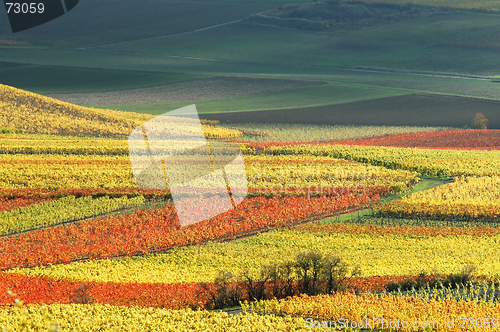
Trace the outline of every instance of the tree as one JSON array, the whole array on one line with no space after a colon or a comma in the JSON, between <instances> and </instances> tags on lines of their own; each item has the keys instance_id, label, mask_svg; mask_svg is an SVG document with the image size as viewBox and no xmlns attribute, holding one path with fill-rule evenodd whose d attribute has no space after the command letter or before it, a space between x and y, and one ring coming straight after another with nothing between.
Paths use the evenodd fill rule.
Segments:
<instances>
[{"instance_id":1,"label":"tree","mask_svg":"<svg viewBox=\"0 0 500 332\"><path fill-rule=\"evenodd\" d=\"M320 276L323 265L323 261L324 255L319 251L313 250L309 250L311 251L301 252L297 255L295 263L295 267L298 278L298 284L300 293L304 293L308 295L316 295L320 292L319 288L320 280Z\"/></svg>"},{"instance_id":2,"label":"tree","mask_svg":"<svg viewBox=\"0 0 500 332\"><path fill-rule=\"evenodd\" d=\"M486 119L482 113L476 113L473 119L472 124L472 128L477 129L487 129L488 119Z\"/></svg>"},{"instance_id":3,"label":"tree","mask_svg":"<svg viewBox=\"0 0 500 332\"><path fill-rule=\"evenodd\" d=\"M322 276L325 283L324 288L324 293L330 294L347 290L349 282L351 278L361 276L361 270L357 265L351 269L351 273L349 273L349 268L348 264L343 261L340 257L332 254L328 254L323 258L322 271Z\"/></svg>"}]
</instances>

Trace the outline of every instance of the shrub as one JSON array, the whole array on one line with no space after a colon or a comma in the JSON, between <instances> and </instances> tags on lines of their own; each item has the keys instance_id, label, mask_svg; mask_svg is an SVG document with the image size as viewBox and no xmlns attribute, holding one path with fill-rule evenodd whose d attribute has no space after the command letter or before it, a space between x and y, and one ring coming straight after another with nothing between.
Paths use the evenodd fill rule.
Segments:
<instances>
[{"instance_id":1,"label":"shrub","mask_svg":"<svg viewBox=\"0 0 500 332\"><path fill-rule=\"evenodd\" d=\"M20 134L24 133L24 131L20 129L10 128L0 127L0 134Z\"/></svg>"},{"instance_id":2,"label":"shrub","mask_svg":"<svg viewBox=\"0 0 500 332\"><path fill-rule=\"evenodd\" d=\"M294 266L292 262L287 262L287 263L268 265L264 266L262 269L269 277L269 286L268 288L269 298L285 298L294 295L296 290L295 285L296 284L294 276Z\"/></svg>"},{"instance_id":3,"label":"shrub","mask_svg":"<svg viewBox=\"0 0 500 332\"><path fill-rule=\"evenodd\" d=\"M242 281L244 286L247 291L248 297L251 300L259 301L265 299L266 282L271 278L271 274L265 269L261 269L260 276L256 274L251 272L247 269L244 269L240 275L239 279Z\"/></svg>"},{"instance_id":4,"label":"shrub","mask_svg":"<svg viewBox=\"0 0 500 332\"><path fill-rule=\"evenodd\" d=\"M320 288L319 281L321 271L323 267L323 262L324 258L322 253L318 251L313 250L305 252L302 252L297 255L295 262L295 267L296 271L299 281L299 292L304 293L308 295L316 295L320 292Z\"/></svg>"},{"instance_id":5,"label":"shrub","mask_svg":"<svg viewBox=\"0 0 500 332\"><path fill-rule=\"evenodd\" d=\"M488 119L486 119L482 113L476 113L472 121L472 125L471 127L475 129L487 129Z\"/></svg>"},{"instance_id":6,"label":"shrub","mask_svg":"<svg viewBox=\"0 0 500 332\"><path fill-rule=\"evenodd\" d=\"M389 292L394 292L398 291L401 287L400 283L399 283L395 281L390 281L390 282L386 284L385 290Z\"/></svg>"},{"instance_id":7,"label":"shrub","mask_svg":"<svg viewBox=\"0 0 500 332\"><path fill-rule=\"evenodd\" d=\"M90 286L88 283L84 283L78 287L71 296L70 299L72 303L83 304L90 304L94 302L94 300L88 291L89 291Z\"/></svg>"},{"instance_id":8,"label":"shrub","mask_svg":"<svg viewBox=\"0 0 500 332\"><path fill-rule=\"evenodd\" d=\"M440 276L436 274L432 274L428 275L422 271L416 278L408 278L400 282L392 281L386 284L385 289L388 292L396 292L399 290L402 292L412 291L413 289L418 290L429 288L442 287L456 289L458 285L466 285L476 279L473 274L475 270L475 265L470 264L463 267L460 273L454 274L450 274L446 276Z\"/></svg>"}]
</instances>

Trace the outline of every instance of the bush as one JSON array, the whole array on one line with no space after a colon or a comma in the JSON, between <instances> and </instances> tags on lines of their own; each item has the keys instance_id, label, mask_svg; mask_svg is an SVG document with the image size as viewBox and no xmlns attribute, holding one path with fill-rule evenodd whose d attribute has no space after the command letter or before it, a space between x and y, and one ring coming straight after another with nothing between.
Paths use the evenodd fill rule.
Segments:
<instances>
[{"instance_id":1,"label":"bush","mask_svg":"<svg viewBox=\"0 0 500 332\"><path fill-rule=\"evenodd\" d=\"M475 280L473 273L475 270L475 265L467 265L462 268L461 272L457 274L450 274L446 276L440 276L436 274L432 274L428 275L422 271L415 279L411 278L407 278L401 282L392 281L386 284L385 289L388 292L397 292L398 288L402 292L412 291L413 289L418 290L426 289L428 286L429 288L442 287L455 289L459 285L465 285Z\"/></svg>"},{"instance_id":2,"label":"bush","mask_svg":"<svg viewBox=\"0 0 500 332\"><path fill-rule=\"evenodd\" d=\"M260 276L256 274L251 272L247 269L244 269L240 275L239 279L243 284L247 292L249 300L253 300L257 301L265 299L266 282L271 279L271 274L265 269L261 269Z\"/></svg>"},{"instance_id":3,"label":"bush","mask_svg":"<svg viewBox=\"0 0 500 332\"><path fill-rule=\"evenodd\" d=\"M400 283L399 283L395 281L390 281L390 282L386 284L385 290L388 292L395 292L402 288L401 287Z\"/></svg>"},{"instance_id":4,"label":"bush","mask_svg":"<svg viewBox=\"0 0 500 332\"><path fill-rule=\"evenodd\" d=\"M299 287L299 292L309 295L317 295L319 292L319 280L321 271L323 267L323 260L324 258L322 253L317 251L312 250L307 252L302 252L297 255L295 262L295 268L299 281L298 285Z\"/></svg>"},{"instance_id":5,"label":"bush","mask_svg":"<svg viewBox=\"0 0 500 332\"><path fill-rule=\"evenodd\" d=\"M338 256L332 255L334 254L330 254L325 256L323 260L322 273L322 279L325 282L323 292L329 294L337 292L345 291L347 290L348 282L352 277L356 277L361 276L361 269L357 266L352 268L349 274L349 268L347 264Z\"/></svg>"},{"instance_id":6,"label":"bush","mask_svg":"<svg viewBox=\"0 0 500 332\"><path fill-rule=\"evenodd\" d=\"M468 265L463 268L462 267L461 273L457 274L451 274L447 277L443 283L445 287L451 286L453 288L458 284L466 285L466 284L474 279L473 274L475 270L475 266L473 265Z\"/></svg>"},{"instance_id":7,"label":"bush","mask_svg":"<svg viewBox=\"0 0 500 332\"><path fill-rule=\"evenodd\" d=\"M70 299L72 303L83 304L89 304L94 303L94 299L92 297L89 292L90 286L88 283L84 283L78 287L73 293L70 297Z\"/></svg>"},{"instance_id":8,"label":"bush","mask_svg":"<svg viewBox=\"0 0 500 332\"><path fill-rule=\"evenodd\" d=\"M24 133L24 131L20 129L10 128L0 127L0 134L20 134Z\"/></svg>"},{"instance_id":9,"label":"bush","mask_svg":"<svg viewBox=\"0 0 500 332\"><path fill-rule=\"evenodd\" d=\"M472 125L471 127L475 129L487 129L488 119L486 119L482 113L476 113L472 121Z\"/></svg>"},{"instance_id":10,"label":"bush","mask_svg":"<svg viewBox=\"0 0 500 332\"><path fill-rule=\"evenodd\" d=\"M294 265L290 262L285 263L269 265L264 266L262 270L269 275L269 298L285 298L289 296L293 296L295 293L295 288Z\"/></svg>"}]
</instances>

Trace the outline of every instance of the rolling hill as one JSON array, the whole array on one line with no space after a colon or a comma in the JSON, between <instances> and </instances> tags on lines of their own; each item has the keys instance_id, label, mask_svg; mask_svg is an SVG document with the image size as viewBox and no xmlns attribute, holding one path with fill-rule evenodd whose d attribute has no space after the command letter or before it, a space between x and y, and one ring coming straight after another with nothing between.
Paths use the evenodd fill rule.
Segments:
<instances>
[{"instance_id":1,"label":"rolling hill","mask_svg":"<svg viewBox=\"0 0 500 332\"><path fill-rule=\"evenodd\" d=\"M146 120L149 116L130 113L123 113L104 110L99 110L77 106L8 86L0 84L0 127L15 129L20 129L27 133L52 134L78 136L94 136L123 137L129 134L138 124L142 120Z\"/></svg>"},{"instance_id":2,"label":"rolling hill","mask_svg":"<svg viewBox=\"0 0 500 332\"><path fill-rule=\"evenodd\" d=\"M68 136L86 136L97 137L126 138L136 127L155 116L146 114L89 108L75 105L12 87L0 84L0 128L18 130L28 134L48 134ZM215 123L206 120L202 127L207 138L234 138L242 136L241 131L222 128L210 125Z\"/></svg>"}]
</instances>

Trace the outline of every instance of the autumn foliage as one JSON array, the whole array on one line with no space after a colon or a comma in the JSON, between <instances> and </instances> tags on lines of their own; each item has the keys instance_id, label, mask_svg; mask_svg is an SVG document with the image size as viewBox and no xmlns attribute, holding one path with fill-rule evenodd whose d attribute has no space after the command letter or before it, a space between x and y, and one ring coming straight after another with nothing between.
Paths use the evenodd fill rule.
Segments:
<instances>
[{"instance_id":1,"label":"autumn foliage","mask_svg":"<svg viewBox=\"0 0 500 332\"><path fill-rule=\"evenodd\" d=\"M380 195L389 192L391 188L382 187L378 188L368 188L365 193L352 195L311 197L303 196L265 198L261 197L248 198L234 209L208 220L186 227L180 227L173 204L167 203L163 208L155 210L141 210L125 216L114 216L84 221L77 223L21 234L15 237L4 238L0 243L0 269L4 270L16 267L30 267L42 265L67 263L83 259L103 259L122 256L130 256L162 251L179 246L198 244L213 240L233 239L240 236L254 234L258 231L293 225L310 220L322 218L364 206L379 199Z\"/></svg>"},{"instance_id":2,"label":"autumn foliage","mask_svg":"<svg viewBox=\"0 0 500 332\"><path fill-rule=\"evenodd\" d=\"M423 148L439 148L462 149L489 149L493 150L500 149L500 130L487 130L483 128L472 130L453 130L429 132L412 134L365 139L354 141L346 141L338 142L339 144L354 145L377 146L412 147Z\"/></svg>"},{"instance_id":3,"label":"autumn foliage","mask_svg":"<svg viewBox=\"0 0 500 332\"><path fill-rule=\"evenodd\" d=\"M179 284L100 282L72 281L65 279L57 279L41 276L30 276L14 273L0 272L0 306L13 303L13 298L7 291L13 292L15 296L27 304L33 304L74 303L85 296L94 303L128 306L135 306L158 307L173 309L194 308L206 309L210 299L210 293L216 289L216 283L185 283ZM412 276L376 276L374 277L356 277L349 280L349 289L359 291L382 291L389 282L401 282ZM240 290L242 294L245 293L245 284L242 282L236 283L231 284ZM298 292L297 283L293 282L293 293Z\"/></svg>"},{"instance_id":4,"label":"autumn foliage","mask_svg":"<svg viewBox=\"0 0 500 332\"><path fill-rule=\"evenodd\" d=\"M488 121L482 113L476 113L472 121L472 128L481 129L486 129L487 127Z\"/></svg>"},{"instance_id":5,"label":"autumn foliage","mask_svg":"<svg viewBox=\"0 0 500 332\"><path fill-rule=\"evenodd\" d=\"M138 126L154 116L128 112L98 109L78 106L51 98L5 85L0 84L0 127L12 129L20 129L25 133L36 134L46 134L70 136L84 136L125 138ZM238 130L222 128L205 124L203 129L207 137L216 139L241 137L243 134Z\"/></svg>"}]
</instances>

